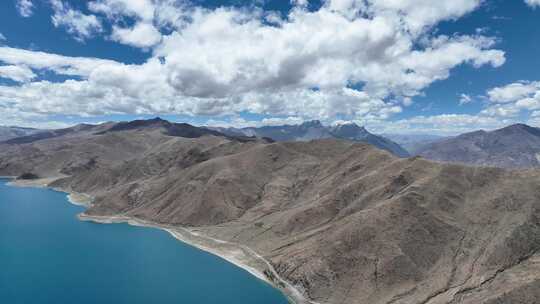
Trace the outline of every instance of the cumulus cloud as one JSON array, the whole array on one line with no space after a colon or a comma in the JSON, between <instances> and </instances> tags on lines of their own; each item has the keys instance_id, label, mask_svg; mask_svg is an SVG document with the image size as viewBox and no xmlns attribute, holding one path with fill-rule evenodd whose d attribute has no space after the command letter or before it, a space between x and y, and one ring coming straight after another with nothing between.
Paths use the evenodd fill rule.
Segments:
<instances>
[{"instance_id":1,"label":"cumulus cloud","mask_svg":"<svg viewBox=\"0 0 540 304\"><path fill-rule=\"evenodd\" d=\"M530 97L533 93L537 92L540 86L540 82L516 82L504 86L491 89L487 92L489 100L495 103L505 103L514 102L518 100L522 99L526 97Z\"/></svg>"},{"instance_id":2,"label":"cumulus cloud","mask_svg":"<svg viewBox=\"0 0 540 304\"><path fill-rule=\"evenodd\" d=\"M184 24L182 30L166 36L161 44L156 47L155 54L164 57L171 68L170 84L185 94L201 97L218 97L251 91L270 90L282 90L315 87L323 89L333 89L346 86L351 83L364 83L366 92L378 97L384 97L390 94L413 96L433 82L447 78L451 68L464 63L470 63L477 67L486 64L497 67L505 62L503 51L490 49L494 43L493 39L480 36L436 37L426 41L423 50L414 50L415 37L410 34L393 15L350 19L340 13L324 8L316 12L294 11L289 17L290 21L278 27L267 26L259 19L237 10L222 8L212 11L194 10L191 24Z\"/></svg>"},{"instance_id":3,"label":"cumulus cloud","mask_svg":"<svg viewBox=\"0 0 540 304\"><path fill-rule=\"evenodd\" d=\"M309 11L303 1L294 1L296 7L285 17L269 14L261 9L251 9L224 7L209 9L171 0L96 0L88 3L90 11L113 22L111 39L125 44L152 50L151 57L145 64L133 65L94 58L82 58L4 47L0 47L0 62L77 77L63 82L34 81L11 87L0 87L0 98L23 112L58 113L81 115L97 115L109 113L145 114L230 115L246 112L285 117L315 118L325 120L341 118L375 122L386 120L410 105L413 97L421 93L434 82L448 78L452 69L463 64L497 67L505 63L505 53L495 48L496 39L479 35L455 35L451 37L436 34L432 29L441 21L456 19L476 9L481 0L434 1L424 0L389 1L385 0L328 0L319 10ZM71 25L73 32L85 38L87 27ZM74 10L57 0L53 0L64 11Z\"/></svg>"},{"instance_id":4,"label":"cumulus cloud","mask_svg":"<svg viewBox=\"0 0 540 304\"><path fill-rule=\"evenodd\" d=\"M304 122L304 118L291 116L289 117L278 117L264 118L260 120L247 120L243 118L239 117L233 117L227 120L221 120L211 119L205 122L204 125L214 127L222 127L227 128L231 127L238 128L254 127L271 126L294 125L300 124Z\"/></svg>"},{"instance_id":5,"label":"cumulus cloud","mask_svg":"<svg viewBox=\"0 0 540 304\"><path fill-rule=\"evenodd\" d=\"M540 0L525 0L525 3L530 6L533 7L535 7L540 6Z\"/></svg>"},{"instance_id":6,"label":"cumulus cloud","mask_svg":"<svg viewBox=\"0 0 540 304\"><path fill-rule=\"evenodd\" d=\"M6 40L6 38L1 32L0 34L0 41L2 41Z\"/></svg>"},{"instance_id":7,"label":"cumulus cloud","mask_svg":"<svg viewBox=\"0 0 540 304\"><path fill-rule=\"evenodd\" d=\"M16 0L16 8L19 13L22 17L29 17L33 15L33 11L34 7L33 2L30 0Z\"/></svg>"},{"instance_id":8,"label":"cumulus cloud","mask_svg":"<svg viewBox=\"0 0 540 304\"><path fill-rule=\"evenodd\" d=\"M7 65L5 66L0 66L0 78L5 78L10 79L17 82L27 82L35 78L37 74L34 74L32 70L25 66Z\"/></svg>"},{"instance_id":9,"label":"cumulus cloud","mask_svg":"<svg viewBox=\"0 0 540 304\"><path fill-rule=\"evenodd\" d=\"M307 0L292 0L289 2L293 5L304 7L308 5L309 3L309 1Z\"/></svg>"},{"instance_id":10,"label":"cumulus cloud","mask_svg":"<svg viewBox=\"0 0 540 304\"><path fill-rule=\"evenodd\" d=\"M72 57L36 51L32 51L8 47L0 47L0 62L13 65L24 65L34 69L41 69L53 71L58 74L75 76L88 77L92 71L93 71L104 65L111 66L123 65L115 61L85 57Z\"/></svg>"},{"instance_id":11,"label":"cumulus cloud","mask_svg":"<svg viewBox=\"0 0 540 304\"><path fill-rule=\"evenodd\" d=\"M69 4L59 0L50 0L54 13L51 17L52 22L55 27L64 27L66 31L74 36L76 40L81 41L91 37L95 34L101 32L103 29L101 23L95 15L87 15L78 10L73 9Z\"/></svg>"},{"instance_id":12,"label":"cumulus cloud","mask_svg":"<svg viewBox=\"0 0 540 304\"><path fill-rule=\"evenodd\" d=\"M124 44L130 45L141 48L147 48L155 45L160 42L161 38L161 33L151 24L142 22L138 22L131 28L122 28L117 26L113 26L113 31L111 37L114 41L118 41Z\"/></svg>"},{"instance_id":13,"label":"cumulus cloud","mask_svg":"<svg viewBox=\"0 0 540 304\"><path fill-rule=\"evenodd\" d=\"M154 18L155 6L152 0L96 0L88 3L88 6L91 11L98 13L98 12L107 15L110 19L121 18L124 16L137 17L144 21L150 21Z\"/></svg>"},{"instance_id":14,"label":"cumulus cloud","mask_svg":"<svg viewBox=\"0 0 540 304\"><path fill-rule=\"evenodd\" d=\"M381 122L374 122L369 125L378 133L428 133L448 135L454 135L480 129L494 129L503 127L513 122L513 120L481 115L457 114L440 114L442 115L424 116L419 116L395 121Z\"/></svg>"},{"instance_id":15,"label":"cumulus cloud","mask_svg":"<svg viewBox=\"0 0 540 304\"><path fill-rule=\"evenodd\" d=\"M339 12L351 18L363 13L374 16L381 15L391 16L393 18L398 18L408 31L414 34L418 34L430 27L444 20L450 20L458 18L470 12L476 8L481 4L481 0L465 0L443 1L421 0L402 0L398 1L390 0L327 0L325 2L328 9Z\"/></svg>"},{"instance_id":16,"label":"cumulus cloud","mask_svg":"<svg viewBox=\"0 0 540 304\"><path fill-rule=\"evenodd\" d=\"M172 6L172 0L153 1L149 0L98 0L89 2L88 6L90 11L103 14L114 23L119 23L126 17L134 18L136 21L134 25L130 27L126 27L123 25L114 24L110 38L117 42L141 48L148 48L155 45L161 41L161 33L154 23L160 23L160 19L155 12L158 10L164 12L159 15L165 15L169 18L173 17L179 8Z\"/></svg>"},{"instance_id":17,"label":"cumulus cloud","mask_svg":"<svg viewBox=\"0 0 540 304\"><path fill-rule=\"evenodd\" d=\"M460 97L459 103L460 105L464 105L469 103L472 102L472 98L467 94L461 94Z\"/></svg>"},{"instance_id":18,"label":"cumulus cloud","mask_svg":"<svg viewBox=\"0 0 540 304\"><path fill-rule=\"evenodd\" d=\"M431 116L420 116L394 122L385 122L387 126L381 126L381 128L392 128L399 132L399 128L406 128L412 130L418 130L431 131L441 133L456 133L474 130L481 128L492 129L504 126L512 123L525 122L534 125L540 125L540 81L519 81L502 86L489 89L484 97L486 101L478 113L469 115L457 114L450 114ZM461 94L460 103L468 103L472 98L465 94ZM383 123L382 121L375 122L375 124ZM447 129L445 132L445 125Z\"/></svg>"},{"instance_id":19,"label":"cumulus cloud","mask_svg":"<svg viewBox=\"0 0 540 304\"><path fill-rule=\"evenodd\" d=\"M540 109L540 81L521 81L488 90L487 95L490 105L483 111L485 114L496 115L504 117L514 117L523 114L530 114Z\"/></svg>"},{"instance_id":20,"label":"cumulus cloud","mask_svg":"<svg viewBox=\"0 0 540 304\"><path fill-rule=\"evenodd\" d=\"M523 122L536 126L540 126L540 81L519 81L502 86L489 89L486 93L486 102L478 113L472 114L446 114L430 116L420 116L394 121L377 120L367 121L371 127L375 128L378 132L399 133L405 130L408 132L428 132L451 135L479 129L493 129L503 127L509 124ZM461 94L461 100L469 102L473 99L465 94Z\"/></svg>"}]
</instances>

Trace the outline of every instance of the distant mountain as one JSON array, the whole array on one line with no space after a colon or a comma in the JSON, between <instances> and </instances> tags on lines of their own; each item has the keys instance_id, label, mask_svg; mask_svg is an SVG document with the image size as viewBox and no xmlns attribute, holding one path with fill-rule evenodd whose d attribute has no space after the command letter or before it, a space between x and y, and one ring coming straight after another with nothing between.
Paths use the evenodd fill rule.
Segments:
<instances>
[{"instance_id":1,"label":"distant mountain","mask_svg":"<svg viewBox=\"0 0 540 304\"><path fill-rule=\"evenodd\" d=\"M84 133L91 133L98 132L104 129L106 129L115 124L113 123L107 123L99 125L83 124L79 124L75 126L67 128L52 130L42 130L38 132L30 133L26 135L12 138L4 141L5 143L10 144L25 144L43 140L65 136L75 135L79 136Z\"/></svg>"},{"instance_id":2,"label":"distant mountain","mask_svg":"<svg viewBox=\"0 0 540 304\"><path fill-rule=\"evenodd\" d=\"M361 127L354 123L347 123L334 126L330 128L330 132L334 137L344 139L368 143L376 147L390 152L397 156L402 157L408 157L409 153L405 149L395 142L389 139L379 135L375 135L369 132L363 127Z\"/></svg>"},{"instance_id":3,"label":"distant mountain","mask_svg":"<svg viewBox=\"0 0 540 304\"><path fill-rule=\"evenodd\" d=\"M266 137L278 142L291 141L307 141L319 139L327 139L331 138L348 140L368 143L380 149L386 150L399 157L408 157L409 153L398 144L386 138L370 133L363 127L361 127L354 123L349 123L332 126L324 126L319 120L313 120L297 125L265 126L257 128L253 127L243 128L210 128L229 135L238 135L253 136L261 138Z\"/></svg>"},{"instance_id":4,"label":"distant mountain","mask_svg":"<svg viewBox=\"0 0 540 304\"><path fill-rule=\"evenodd\" d=\"M403 134L383 133L381 135L397 143L404 148L410 153L408 154L414 155L417 151L421 149L425 146L429 144L444 140L449 138L449 137L437 135L427 134Z\"/></svg>"},{"instance_id":5,"label":"distant mountain","mask_svg":"<svg viewBox=\"0 0 540 304\"><path fill-rule=\"evenodd\" d=\"M18 137L24 136L37 133L41 131L40 130L32 128L27 128L11 126L0 126L0 141L3 141Z\"/></svg>"},{"instance_id":6,"label":"distant mountain","mask_svg":"<svg viewBox=\"0 0 540 304\"><path fill-rule=\"evenodd\" d=\"M444 140L427 145L418 151L417 154L431 160L454 162L476 165L501 167L506 168L523 168L540 167L540 128L536 128L523 124L516 124L504 128L488 132L482 130L460 135L456 137Z\"/></svg>"},{"instance_id":7,"label":"distant mountain","mask_svg":"<svg viewBox=\"0 0 540 304\"><path fill-rule=\"evenodd\" d=\"M58 138L65 139L71 137L80 137L125 131L137 131L141 132L154 131L164 135L177 137L192 138L198 138L207 135L219 136L244 142L257 140L255 138L249 137L242 134L234 135L227 135L215 130L210 130L206 128L197 127L184 123L175 123L164 120L160 118L145 120L137 120L126 122L109 122L96 125L88 124L79 124L75 126L67 128L52 130L44 130L24 136L16 137L1 142L8 144L26 144L44 140Z\"/></svg>"}]
</instances>

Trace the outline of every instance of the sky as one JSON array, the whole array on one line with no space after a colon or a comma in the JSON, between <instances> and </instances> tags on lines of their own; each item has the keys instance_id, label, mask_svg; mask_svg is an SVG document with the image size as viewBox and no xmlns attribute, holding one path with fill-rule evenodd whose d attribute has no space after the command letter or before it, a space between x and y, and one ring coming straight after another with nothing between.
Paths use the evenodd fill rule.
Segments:
<instances>
[{"instance_id":1,"label":"sky","mask_svg":"<svg viewBox=\"0 0 540 304\"><path fill-rule=\"evenodd\" d=\"M94 123L157 117L200 125L239 127L290 124L316 119L327 125L353 121L376 133L429 134L450 135L480 129L493 129L516 123L540 126L540 0L464 0L442 1L420 0L95 0L0 0L0 124L47 128L60 128L79 123Z\"/></svg>"}]
</instances>

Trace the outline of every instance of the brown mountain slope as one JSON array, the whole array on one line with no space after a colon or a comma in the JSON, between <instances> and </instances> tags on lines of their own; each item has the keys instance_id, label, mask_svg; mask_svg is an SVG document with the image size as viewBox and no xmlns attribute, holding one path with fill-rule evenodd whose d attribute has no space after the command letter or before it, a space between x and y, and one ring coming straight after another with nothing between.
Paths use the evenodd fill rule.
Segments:
<instances>
[{"instance_id":1,"label":"brown mountain slope","mask_svg":"<svg viewBox=\"0 0 540 304\"><path fill-rule=\"evenodd\" d=\"M488 132L484 131L479 131L463 134L459 136L436 142L427 145L416 151L416 154L432 160L454 162L474 165L491 166L506 168L536 168L540 167L540 129L521 124L516 124L504 128Z\"/></svg>"},{"instance_id":2,"label":"brown mountain slope","mask_svg":"<svg viewBox=\"0 0 540 304\"><path fill-rule=\"evenodd\" d=\"M213 135L190 138L170 136L156 129L132 129L77 137L49 139L22 145L0 146L0 175L15 175L30 171L41 176L67 175L51 185L88 193L96 197L93 206L86 211L87 215L120 215L179 226L194 227L208 236L249 246L268 260L280 276L304 291L309 298L320 303L405 303L409 304L460 303L538 303L540 284L540 174L536 171L513 171L433 163L420 158L400 159L368 145L335 140L287 143L244 142Z\"/></svg>"}]
</instances>

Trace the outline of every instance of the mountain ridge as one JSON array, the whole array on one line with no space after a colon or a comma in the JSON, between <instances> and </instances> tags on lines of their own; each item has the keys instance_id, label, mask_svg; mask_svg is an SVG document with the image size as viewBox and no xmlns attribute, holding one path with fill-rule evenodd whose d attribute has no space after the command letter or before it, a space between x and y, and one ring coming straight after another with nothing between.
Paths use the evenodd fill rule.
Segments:
<instances>
[{"instance_id":1,"label":"mountain ridge","mask_svg":"<svg viewBox=\"0 0 540 304\"><path fill-rule=\"evenodd\" d=\"M24 136L37 133L41 131L41 130L33 128L20 127L14 126L0 126L0 141L3 141L18 137Z\"/></svg>"},{"instance_id":2,"label":"mountain ridge","mask_svg":"<svg viewBox=\"0 0 540 304\"><path fill-rule=\"evenodd\" d=\"M480 130L459 135L455 137L429 144L417 151L416 154L431 160L462 163L471 165L492 166L507 168L540 168L540 128L531 127L525 124L514 124L503 128L491 131Z\"/></svg>"},{"instance_id":3,"label":"mountain ridge","mask_svg":"<svg viewBox=\"0 0 540 304\"><path fill-rule=\"evenodd\" d=\"M240 128L210 128L230 135L239 134L243 134L247 136L266 137L279 142L284 141L306 141L319 139L336 138L368 143L373 145L378 148L388 151L400 157L406 157L410 156L408 152L398 144L384 137L372 134L363 127L359 126L355 123L347 123L330 126L325 126L318 120L313 120L294 125L268 126Z\"/></svg>"}]
</instances>

